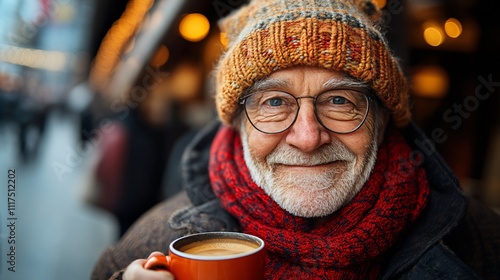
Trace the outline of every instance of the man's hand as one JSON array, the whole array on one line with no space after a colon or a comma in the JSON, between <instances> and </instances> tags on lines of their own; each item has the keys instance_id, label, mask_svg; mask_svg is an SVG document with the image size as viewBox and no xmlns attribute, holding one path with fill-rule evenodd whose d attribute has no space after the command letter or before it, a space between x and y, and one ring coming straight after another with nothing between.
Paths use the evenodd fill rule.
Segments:
<instances>
[{"instance_id":1,"label":"man's hand","mask_svg":"<svg viewBox=\"0 0 500 280\"><path fill-rule=\"evenodd\" d=\"M137 259L130 264L126 269L123 275L123 280L146 280L144 279L151 280L174 280L174 276L170 272L166 271L157 271L146 269L143 266L147 259ZM149 257L154 256L161 255L165 255L159 252L152 252Z\"/></svg>"}]
</instances>

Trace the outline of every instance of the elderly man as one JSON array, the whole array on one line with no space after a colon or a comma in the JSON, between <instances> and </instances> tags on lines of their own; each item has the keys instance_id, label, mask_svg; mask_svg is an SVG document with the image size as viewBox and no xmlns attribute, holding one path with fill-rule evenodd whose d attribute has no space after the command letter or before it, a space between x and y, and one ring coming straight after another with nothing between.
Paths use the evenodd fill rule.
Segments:
<instances>
[{"instance_id":1,"label":"elderly man","mask_svg":"<svg viewBox=\"0 0 500 280\"><path fill-rule=\"evenodd\" d=\"M169 242L187 234L209 231L240 231L261 237L267 244L266 279L361 279L392 278L417 279L467 279L492 278L500 275L499 217L480 204L464 197L455 177L437 154L419 150L416 144L428 141L411 122L407 85L403 74L379 29L380 12L370 1L322 0L295 1L289 0L254 0L221 21L221 28L229 35L230 43L216 70L216 103L220 119L198 134L185 153L183 164L184 191L176 197L157 206L139 221L119 243L104 252L93 273L93 279L174 279L170 272L146 270L142 265L150 254L166 253Z\"/></svg>"}]
</instances>

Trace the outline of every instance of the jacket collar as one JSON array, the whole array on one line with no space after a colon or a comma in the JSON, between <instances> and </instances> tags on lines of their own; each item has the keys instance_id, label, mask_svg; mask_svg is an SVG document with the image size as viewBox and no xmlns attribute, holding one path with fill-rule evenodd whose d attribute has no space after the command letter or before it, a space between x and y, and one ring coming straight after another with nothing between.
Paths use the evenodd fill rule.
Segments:
<instances>
[{"instance_id":1,"label":"jacket collar","mask_svg":"<svg viewBox=\"0 0 500 280\"><path fill-rule=\"evenodd\" d=\"M182 157L181 168L183 179L183 187L186 191L192 203L196 206L203 204L216 198L212 190L208 173L208 169L211 144L221 124L218 120L214 120L206 126L197 134L186 148Z\"/></svg>"},{"instance_id":2,"label":"jacket collar","mask_svg":"<svg viewBox=\"0 0 500 280\"><path fill-rule=\"evenodd\" d=\"M396 275L416 263L425 252L435 245L459 223L463 218L467 209L466 199L462 192L457 178L436 150L434 142L430 139L412 122L404 131L405 136L409 144L413 150L414 160L417 160L424 167L431 189L430 198L426 209L421 216L397 246L388 264L384 274L387 276Z\"/></svg>"}]
</instances>

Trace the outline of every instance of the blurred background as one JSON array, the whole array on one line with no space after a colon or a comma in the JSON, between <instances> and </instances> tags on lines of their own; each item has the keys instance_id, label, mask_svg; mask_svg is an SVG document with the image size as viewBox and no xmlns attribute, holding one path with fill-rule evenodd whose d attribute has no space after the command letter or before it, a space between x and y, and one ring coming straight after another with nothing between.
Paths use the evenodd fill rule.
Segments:
<instances>
[{"instance_id":1,"label":"blurred background","mask_svg":"<svg viewBox=\"0 0 500 280\"><path fill-rule=\"evenodd\" d=\"M2 175L0 209L0 279L87 279L102 250L120 237L135 219L154 204L178 191L178 166L172 163L181 156L174 151L186 144L183 139L215 117L209 76L213 66L225 46L225 39L216 26L216 21L247 1L243 0L113 0L0 0L0 170ZM482 200L495 209L500 209L500 134L499 110L500 76L497 68L500 62L500 21L498 17L498 1L474 0L376 0L376 4L383 8L384 22L388 38L410 81L414 119L430 137L430 142L421 144L428 151L438 150L458 176L464 191ZM9 170L16 170L15 205L5 199L14 192L7 185ZM12 249L15 245L15 262L10 264ZM15 230L9 227L14 220Z\"/></svg>"}]
</instances>

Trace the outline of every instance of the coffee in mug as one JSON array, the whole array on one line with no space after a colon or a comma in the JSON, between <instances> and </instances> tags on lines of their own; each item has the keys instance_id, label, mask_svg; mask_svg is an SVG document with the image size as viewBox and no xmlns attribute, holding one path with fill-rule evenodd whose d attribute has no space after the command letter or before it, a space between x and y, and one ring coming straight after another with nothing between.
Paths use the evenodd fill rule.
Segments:
<instances>
[{"instance_id":1,"label":"coffee in mug","mask_svg":"<svg viewBox=\"0 0 500 280\"><path fill-rule=\"evenodd\" d=\"M174 276L176 280L231 280L235 279L242 280L253 280L264 279L265 254L264 241L258 237L247 234L235 232L209 232L205 233L195 234L179 238L170 243L168 256L155 256L148 258L144 267L150 269L164 269L170 271Z\"/></svg>"},{"instance_id":2,"label":"coffee in mug","mask_svg":"<svg viewBox=\"0 0 500 280\"><path fill-rule=\"evenodd\" d=\"M232 255L243 254L254 251L259 248L259 244L248 240L244 240L232 238L216 238L194 242L186 245L180 248L179 251L189 254L207 256L223 256Z\"/></svg>"}]
</instances>

